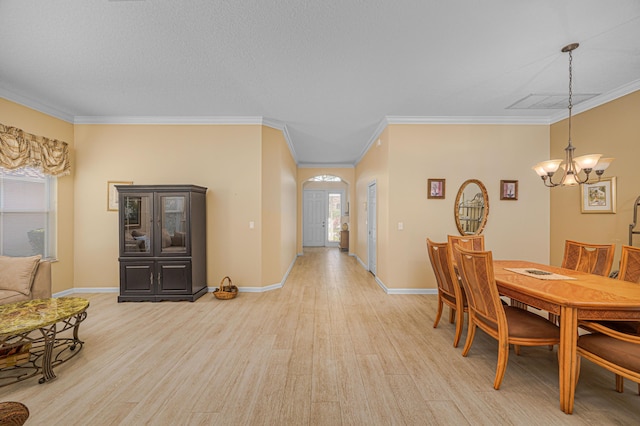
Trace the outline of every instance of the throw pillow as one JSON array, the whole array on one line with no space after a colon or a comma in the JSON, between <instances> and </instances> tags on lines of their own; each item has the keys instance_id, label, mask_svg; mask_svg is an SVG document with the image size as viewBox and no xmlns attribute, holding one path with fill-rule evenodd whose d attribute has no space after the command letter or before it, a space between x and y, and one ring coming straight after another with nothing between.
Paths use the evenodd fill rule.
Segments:
<instances>
[{"instance_id":1,"label":"throw pillow","mask_svg":"<svg viewBox=\"0 0 640 426\"><path fill-rule=\"evenodd\" d=\"M175 231L174 235L172 238L172 246L185 246L185 232Z\"/></svg>"},{"instance_id":2,"label":"throw pillow","mask_svg":"<svg viewBox=\"0 0 640 426\"><path fill-rule=\"evenodd\" d=\"M163 229L162 232L162 248L170 247L172 242L171 236L170 236L169 232L165 229Z\"/></svg>"},{"instance_id":3,"label":"throw pillow","mask_svg":"<svg viewBox=\"0 0 640 426\"><path fill-rule=\"evenodd\" d=\"M41 256L37 255L28 257L14 257L0 256L0 285L0 290L5 290L16 291L28 296L30 294L32 284Z\"/></svg>"}]
</instances>

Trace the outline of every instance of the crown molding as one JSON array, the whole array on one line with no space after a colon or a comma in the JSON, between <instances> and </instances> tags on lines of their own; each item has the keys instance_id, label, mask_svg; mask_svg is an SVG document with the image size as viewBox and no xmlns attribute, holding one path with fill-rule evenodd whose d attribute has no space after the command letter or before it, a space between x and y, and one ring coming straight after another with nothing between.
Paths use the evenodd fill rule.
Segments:
<instances>
[{"instance_id":1,"label":"crown molding","mask_svg":"<svg viewBox=\"0 0 640 426\"><path fill-rule=\"evenodd\" d=\"M292 156L296 165L299 165L297 157L291 137L288 131L287 124L281 121L269 118L263 118L262 121L263 125L269 127L282 131L283 134Z\"/></svg>"},{"instance_id":2,"label":"crown molding","mask_svg":"<svg viewBox=\"0 0 640 426\"><path fill-rule=\"evenodd\" d=\"M621 86L616 89L573 106L572 111L573 115L581 113L597 107L622 97L640 90L640 78L628 84ZM550 125L565 119L568 118L568 109L564 109L564 110L550 117Z\"/></svg>"},{"instance_id":3,"label":"crown molding","mask_svg":"<svg viewBox=\"0 0 640 426\"><path fill-rule=\"evenodd\" d=\"M0 87L0 97L10 101L61 120L72 124L74 120L74 115L41 102L27 96L20 95L3 87Z\"/></svg>"},{"instance_id":4,"label":"crown molding","mask_svg":"<svg viewBox=\"0 0 640 426\"><path fill-rule=\"evenodd\" d=\"M550 124L548 117L523 117L501 116L433 116L429 117L411 116L386 116L387 124L481 124L504 125L546 125Z\"/></svg>"},{"instance_id":5,"label":"crown molding","mask_svg":"<svg viewBox=\"0 0 640 426\"><path fill-rule=\"evenodd\" d=\"M378 139L389 123L388 116L382 119L378 124L374 132L354 163L354 166L358 164L373 145Z\"/></svg>"},{"instance_id":6,"label":"crown molding","mask_svg":"<svg viewBox=\"0 0 640 426\"><path fill-rule=\"evenodd\" d=\"M169 125L201 125L205 124L212 125L262 125L263 121L262 117L256 116L194 116L190 117L186 116L75 116L74 120L74 124L123 124L146 125L150 124Z\"/></svg>"},{"instance_id":7,"label":"crown molding","mask_svg":"<svg viewBox=\"0 0 640 426\"><path fill-rule=\"evenodd\" d=\"M299 163L297 168L347 168L352 169L355 167L354 164L348 163Z\"/></svg>"}]
</instances>

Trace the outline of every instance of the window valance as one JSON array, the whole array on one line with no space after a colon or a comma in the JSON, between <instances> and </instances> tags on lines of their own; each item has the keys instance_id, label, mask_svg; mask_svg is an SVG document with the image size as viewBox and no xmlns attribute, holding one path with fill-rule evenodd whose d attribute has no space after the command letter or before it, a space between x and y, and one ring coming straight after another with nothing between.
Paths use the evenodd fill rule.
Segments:
<instances>
[{"instance_id":1,"label":"window valance","mask_svg":"<svg viewBox=\"0 0 640 426\"><path fill-rule=\"evenodd\" d=\"M0 124L0 167L11 170L23 167L33 167L38 169L47 174L55 176L62 176L70 173L70 164L68 144L62 141L49 139L44 137L34 135L27 133L20 129Z\"/></svg>"}]
</instances>

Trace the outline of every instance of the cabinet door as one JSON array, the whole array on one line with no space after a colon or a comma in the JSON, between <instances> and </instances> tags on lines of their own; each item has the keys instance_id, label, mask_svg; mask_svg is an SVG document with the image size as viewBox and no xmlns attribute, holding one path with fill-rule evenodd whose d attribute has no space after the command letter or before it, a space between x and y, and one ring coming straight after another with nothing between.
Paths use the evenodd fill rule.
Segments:
<instances>
[{"instance_id":1,"label":"cabinet door","mask_svg":"<svg viewBox=\"0 0 640 426\"><path fill-rule=\"evenodd\" d=\"M122 193L119 198L120 232L120 253L124 256L151 256L153 248L153 198L151 194L147 193Z\"/></svg>"},{"instance_id":2,"label":"cabinet door","mask_svg":"<svg viewBox=\"0 0 640 426\"><path fill-rule=\"evenodd\" d=\"M120 294L124 296L129 295L152 295L155 293L153 288L154 274L154 261L120 261Z\"/></svg>"},{"instance_id":3,"label":"cabinet door","mask_svg":"<svg viewBox=\"0 0 640 426\"><path fill-rule=\"evenodd\" d=\"M159 241L156 242L157 253L162 256L184 256L190 254L189 233L188 225L189 211L189 193L159 193L157 197L157 204L159 219Z\"/></svg>"},{"instance_id":4,"label":"cabinet door","mask_svg":"<svg viewBox=\"0 0 640 426\"><path fill-rule=\"evenodd\" d=\"M170 261L161 260L157 262L159 290L157 294L180 294L191 293L191 280L192 274L191 261L187 260L183 261Z\"/></svg>"}]
</instances>

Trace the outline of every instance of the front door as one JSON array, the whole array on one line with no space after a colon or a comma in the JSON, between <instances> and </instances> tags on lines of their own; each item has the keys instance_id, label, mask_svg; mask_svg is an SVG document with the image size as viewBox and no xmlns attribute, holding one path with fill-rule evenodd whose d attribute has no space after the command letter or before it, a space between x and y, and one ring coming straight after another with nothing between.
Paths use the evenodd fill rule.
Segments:
<instances>
[{"instance_id":1,"label":"front door","mask_svg":"<svg viewBox=\"0 0 640 426\"><path fill-rule=\"evenodd\" d=\"M303 193L303 246L312 247L325 246L326 236L327 204L326 199L326 191L322 190L305 190Z\"/></svg>"}]
</instances>

